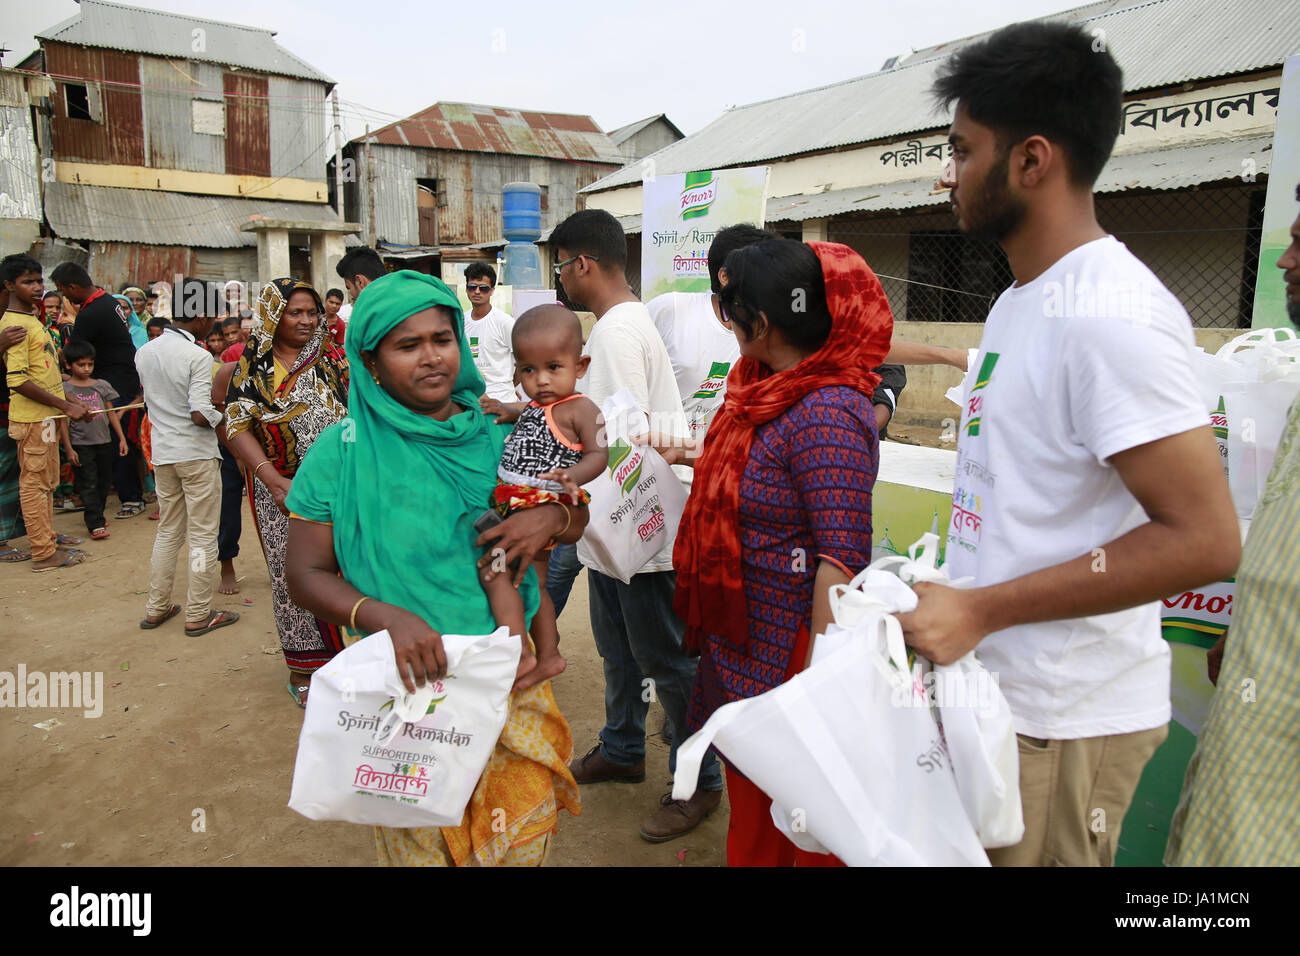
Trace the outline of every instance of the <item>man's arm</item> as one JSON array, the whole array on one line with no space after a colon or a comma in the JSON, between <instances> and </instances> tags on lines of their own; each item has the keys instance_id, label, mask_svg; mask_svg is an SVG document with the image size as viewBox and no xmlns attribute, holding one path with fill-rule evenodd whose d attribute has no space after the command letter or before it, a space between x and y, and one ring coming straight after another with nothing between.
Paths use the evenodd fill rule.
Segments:
<instances>
[{"instance_id":1,"label":"man's arm","mask_svg":"<svg viewBox=\"0 0 1300 956\"><path fill-rule=\"evenodd\" d=\"M214 428L222 422L222 415L214 406L212 400L212 386L213 376L211 355L205 352L191 359L190 377L188 391L188 398L191 420L199 427Z\"/></svg>"},{"instance_id":2,"label":"man's arm","mask_svg":"<svg viewBox=\"0 0 1300 956\"><path fill-rule=\"evenodd\" d=\"M1237 568L1241 553L1239 527L1212 432L1207 425L1128 449L1108 459L1151 520L1081 557L994 586L964 590L923 583L915 587L920 602L915 612L898 615L909 643L934 663L949 664L971 650L989 633L1024 624L1108 613L1143 604L1229 577Z\"/></svg>"},{"instance_id":3,"label":"man's arm","mask_svg":"<svg viewBox=\"0 0 1300 956\"><path fill-rule=\"evenodd\" d=\"M895 339L891 343L891 349L884 359L884 363L907 365L923 365L946 364L965 372L967 368L968 351L964 349L942 347L904 341Z\"/></svg>"}]
</instances>

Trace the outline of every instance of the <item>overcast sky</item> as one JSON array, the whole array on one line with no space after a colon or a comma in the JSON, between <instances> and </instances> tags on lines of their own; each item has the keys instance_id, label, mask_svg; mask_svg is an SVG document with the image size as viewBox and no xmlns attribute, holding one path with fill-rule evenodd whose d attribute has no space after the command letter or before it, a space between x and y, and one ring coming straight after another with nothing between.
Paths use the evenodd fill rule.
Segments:
<instances>
[{"instance_id":1,"label":"overcast sky","mask_svg":"<svg viewBox=\"0 0 1300 956\"><path fill-rule=\"evenodd\" d=\"M698 131L730 105L741 105L873 72L889 57L1077 5L1059 0L870 0L864 3L834 3L821 0L754 0L727 6L659 0L641 3L521 2L510 0L495 5L399 0L137 0L134 5L275 30L280 44L338 81L348 137L359 135L368 119L374 128L442 100L591 115L605 131L663 111L686 135ZM33 34L77 14L75 0L0 0L0 41L10 49L3 62L11 67L38 46Z\"/></svg>"}]
</instances>

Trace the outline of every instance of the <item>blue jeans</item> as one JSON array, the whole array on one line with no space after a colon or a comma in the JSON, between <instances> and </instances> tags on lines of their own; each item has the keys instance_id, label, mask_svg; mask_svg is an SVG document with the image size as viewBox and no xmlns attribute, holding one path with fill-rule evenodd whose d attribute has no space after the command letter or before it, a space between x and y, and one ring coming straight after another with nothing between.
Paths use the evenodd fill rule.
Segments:
<instances>
[{"instance_id":1,"label":"blue jeans","mask_svg":"<svg viewBox=\"0 0 1300 956\"><path fill-rule=\"evenodd\" d=\"M558 544L550 553L548 567L546 588L555 610L555 616L557 620L567 603L573 584L583 567L577 558L576 544Z\"/></svg>"},{"instance_id":2,"label":"blue jeans","mask_svg":"<svg viewBox=\"0 0 1300 956\"><path fill-rule=\"evenodd\" d=\"M672 609L676 573L671 571L636 574L629 585L591 569L589 577L590 615L596 646L604 665L606 722L599 735L602 756L613 763L628 766L640 763L645 758L645 722L650 699L658 699L666 713L672 740L669 759L670 770L675 770L678 743L685 738L686 710L699 661L682 652L684 625ZM699 788L710 791L723 790L722 769L712 749L701 765Z\"/></svg>"}]
</instances>

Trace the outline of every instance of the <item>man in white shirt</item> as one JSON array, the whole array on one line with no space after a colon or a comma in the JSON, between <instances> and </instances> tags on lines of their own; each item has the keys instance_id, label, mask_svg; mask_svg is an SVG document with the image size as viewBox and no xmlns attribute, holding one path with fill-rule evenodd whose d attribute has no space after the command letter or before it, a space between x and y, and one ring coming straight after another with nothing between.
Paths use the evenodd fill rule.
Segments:
<instances>
[{"instance_id":1,"label":"man in white shirt","mask_svg":"<svg viewBox=\"0 0 1300 956\"><path fill-rule=\"evenodd\" d=\"M514 383L514 360L511 341L514 320L510 315L492 305L491 301L497 281L496 269L484 262L473 262L465 268L466 291L473 308L465 316L465 332L475 364L484 378L486 397L503 402L514 402L518 400Z\"/></svg>"},{"instance_id":2,"label":"man in white shirt","mask_svg":"<svg viewBox=\"0 0 1300 956\"><path fill-rule=\"evenodd\" d=\"M776 236L772 233L748 224L740 224L719 230L708 250L708 262L712 291L699 293L666 292L647 303L647 308L668 352L689 428L689 438L696 443L702 441L709 424L724 400L726 378L740 355L738 340L722 315L718 299L722 286L722 264L730 252Z\"/></svg>"},{"instance_id":3,"label":"man in white shirt","mask_svg":"<svg viewBox=\"0 0 1300 956\"><path fill-rule=\"evenodd\" d=\"M988 854L997 865L1110 865L1142 769L1166 735L1170 716L1170 654L1161 637L1157 599L1229 577L1240 559L1238 526L1205 407L1198 398L1191 363L1194 340L1187 313L1155 276L1096 221L1092 191L1119 131L1123 89L1121 70L1084 30L1062 23L1021 23L958 50L941 69L935 88L940 102L957 105L950 133L954 161L944 178L962 231L1000 241L1016 279L989 314L975 366L979 371L963 411L946 558L950 577L974 576L971 590L920 584L918 609L900 617L909 643L933 662L949 663L973 650L1000 682L1018 731L1025 835L1021 843Z\"/></svg>"},{"instance_id":4,"label":"man in white shirt","mask_svg":"<svg viewBox=\"0 0 1300 956\"><path fill-rule=\"evenodd\" d=\"M698 662L681 651L685 627L672 609L675 586L671 541L627 583L599 572L591 555L580 540L577 555L590 569L589 585L591 626L604 666L606 720L597 745L570 765L579 784L611 780L639 783L645 776L645 721L650 699L657 699L665 709L671 734L670 768L675 767L676 751L686 729L686 710ZM657 432L685 437L686 423L670 359L647 311L631 291L626 280L626 239L618 220L603 210L583 210L572 215L552 231L550 241L555 253L555 274L570 302L598 317L584 350L590 358L589 372L578 386L597 405L624 387L631 392ZM649 842L665 842L693 829L720 804L723 784L720 765L711 753L701 768L698 791L690 801L674 801L666 794L659 810L642 824L640 835Z\"/></svg>"},{"instance_id":5,"label":"man in white shirt","mask_svg":"<svg viewBox=\"0 0 1300 956\"><path fill-rule=\"evenodd\" d=\"M177 556L188 534L188 583L185 614L185 633L193 637L233 623L240 617L236 612L211 610L211 601L218 564L218 536L221 504L220 453L215 429L222 417L212 404L213 359L201 344L212 325L204 283L187 278L174 289L172 325L135 352L135 365L140 378L151 427L152 456L160 515L151 562L150 589L143 629L155 628L181 611L171 601Z\"/></svg>"}]
</instances>

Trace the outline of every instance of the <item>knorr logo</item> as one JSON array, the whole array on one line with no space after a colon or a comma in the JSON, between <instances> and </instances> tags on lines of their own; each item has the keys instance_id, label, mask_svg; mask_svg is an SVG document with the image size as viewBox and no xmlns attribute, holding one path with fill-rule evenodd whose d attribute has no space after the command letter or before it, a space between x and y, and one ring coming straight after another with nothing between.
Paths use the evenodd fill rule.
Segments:
<instances>
[{"instance_id":1,"label":"knorr logo","mask_svg":"<svg viewBox=\"0 0 1300 956\"><path fill-rule=\"evenodd\" d=\"M687 172L680 200L681 219L685 220L707 215L708 207L715 201L717 190L712 171Z\"/></svg>"},{"instance_id":2,"label":"knorr logo","mask_svg":"<svg viewBox=\"0 0 1300 956\"><path fill-rule=\"evenodd\" d=\"M642 470L642 454L633 453L633 449L622 439L618 439L610 446L608 456L608 469L612 478L619 486L624 493L628 492L640 478Z\"/></svg>"},{"instance_id":3,"label":"knorr logo","mask_svg":"<svg viewBox=\"0 0 1300 956\"><path fill-rule=\"evenodd\" d=\"M730 364L726 362L712 362L708 378L700 384L699 389L694 393L693 398L711 398L724 387Z\"/></svg>"}]
</instances>

